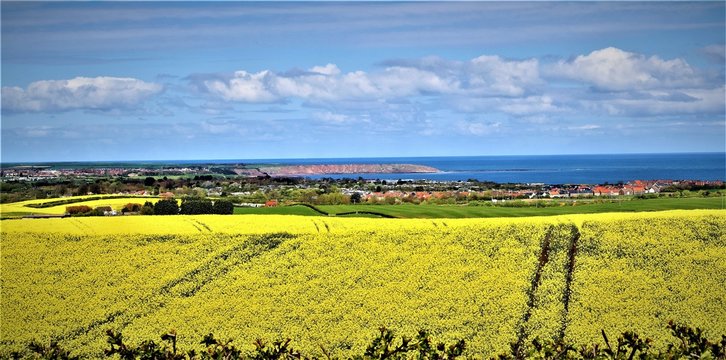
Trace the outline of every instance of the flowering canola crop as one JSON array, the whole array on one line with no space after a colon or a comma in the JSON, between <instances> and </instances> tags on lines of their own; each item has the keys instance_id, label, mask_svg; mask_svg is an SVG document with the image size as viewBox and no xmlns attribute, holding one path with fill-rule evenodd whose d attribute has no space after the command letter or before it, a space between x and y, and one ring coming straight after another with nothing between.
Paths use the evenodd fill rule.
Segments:
<instances>
[{"instance_id":1,"label":"flowering canola crop","mask_svg":"<svg viewBox=\"0 0 726 360\"><path fill-rule=\"evenodd\" d=\"M608 214L508 219L385 219L278 216L140 216L18 220L2 220L0 356L25 346L29 341L55 339L78 355L99 357L106 346L104 334L107 329L121 330L131 343L154 338L173 327L179 334L180 347L190 348L209 332L244 346L256 339L292 338L296 347L308 354L320 354L320 345L338 357L360 352L379 326L391 327L406 335L425 328L441 341L465 338L469 356L493 356L508 349L510 343L538 336L548 338L563 336L578 343L596 341L601 328L613 333L633 329L667 338L662 329L671 317L706 329L712 337L725 333L726 273L726 211L701 210L632 214Z\"/></svg>"}]
</instances>

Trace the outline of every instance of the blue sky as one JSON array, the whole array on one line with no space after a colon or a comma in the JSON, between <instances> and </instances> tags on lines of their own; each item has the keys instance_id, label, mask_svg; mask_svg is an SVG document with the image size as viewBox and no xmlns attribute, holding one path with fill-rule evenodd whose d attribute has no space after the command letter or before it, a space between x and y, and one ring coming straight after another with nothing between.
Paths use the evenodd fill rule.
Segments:
<instances>
[{"instance_id":1,"label":"blue sky","mask_svg":"<svg viewBox=\"0 0 726 360\"><path fill-rule=\"evenodd\" d=\"M402 2L50 2L2 2L2 162L36 161L348 157L692 152L724 151L726 146L725 81L725 2Z\"/></svg>"}]
</instances>

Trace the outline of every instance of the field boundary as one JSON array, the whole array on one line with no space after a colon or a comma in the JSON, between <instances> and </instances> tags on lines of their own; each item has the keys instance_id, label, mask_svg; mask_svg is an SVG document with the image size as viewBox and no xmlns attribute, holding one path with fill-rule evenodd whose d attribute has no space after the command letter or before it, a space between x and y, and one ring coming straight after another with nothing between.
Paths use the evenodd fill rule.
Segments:
<instances>
[{"instance_id":1,"label":"field boundary","mask_svg":"<svg viewBox=\"0 0 726 360\"><path fill-rule=\"evenodd\" d=\"M337 213L330 213L323 210L311 204L305 203L294 203L296 204L285 205L288 206L301 206L306 207L322 215L327 216L343 216L361 214L378 216L384 218L399 218L393 215L384 213L366 210L356 211L348 211Z\"/></svg>"}]
</instances>

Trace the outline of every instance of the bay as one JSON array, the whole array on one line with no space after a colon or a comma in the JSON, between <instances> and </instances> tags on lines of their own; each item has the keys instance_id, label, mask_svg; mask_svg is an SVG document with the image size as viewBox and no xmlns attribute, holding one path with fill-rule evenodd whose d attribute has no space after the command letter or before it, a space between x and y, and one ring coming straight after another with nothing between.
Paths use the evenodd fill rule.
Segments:
<instances>
[{"instance_id":1,"label":"bay","mask_svg":"<svg viewBox=\"0 0 726 360\"><path fill-rule=\"evenodd\" d=\"M726 180L726 153L675 153L673 154L623 154L601 155L554 155L508 156L440 157L406 157L374 158L280 159L263 161L272 164L338 164L359 163L363 164L400 163L431 166L441 170L441 173L426 174L422 173L388 174L341 174L308 176L312 178L354 178L396 180L403 179L443 181L464 181L471 179L501 183L589 184L616 183L637 180Z\"/></svg>"}]
</instances>

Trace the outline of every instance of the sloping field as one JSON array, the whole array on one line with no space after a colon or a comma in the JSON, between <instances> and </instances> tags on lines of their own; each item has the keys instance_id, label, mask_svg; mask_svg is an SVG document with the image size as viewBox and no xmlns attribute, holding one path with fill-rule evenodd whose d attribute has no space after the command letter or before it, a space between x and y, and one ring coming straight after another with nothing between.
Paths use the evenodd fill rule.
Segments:
<instances>
[{"instance_id":1,"label":"sloping field","mask_svg":"<svg viewBox=\"0 0 726 360\"><path fill-rule=\"evenodd\" d=\"M289 337L304 353L321 356L321 345L339 357L360 352L381 325L412 335L418 329L428 329L439 340L466 339L469 355L490 357L508 349L510 343L538 337L554 338L564 336L579 343L597 341L601 327L613 333L633 329L655 338L658 344L670 339L663 329L670 318L704 328L711 339L725 333L726 275L726 212L718 209L631 214L582 215L509 219L438 219L416 220L282 216L194 216L79 218L2 221L0 355L22 347L33 339L45 342L52 337L81 356L100 357L105 345L105 329L121 330L132 343L155 338L172 328L178 330L181 348L197 348L200 337L211 332L245 347L258 337L269 340Z\"/></svg>"}]
</instances>

